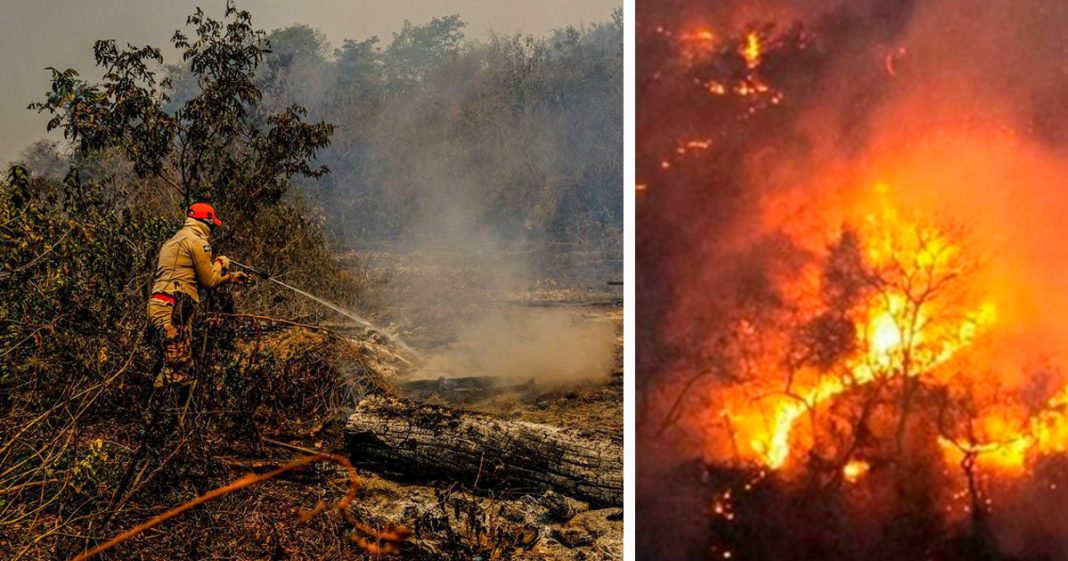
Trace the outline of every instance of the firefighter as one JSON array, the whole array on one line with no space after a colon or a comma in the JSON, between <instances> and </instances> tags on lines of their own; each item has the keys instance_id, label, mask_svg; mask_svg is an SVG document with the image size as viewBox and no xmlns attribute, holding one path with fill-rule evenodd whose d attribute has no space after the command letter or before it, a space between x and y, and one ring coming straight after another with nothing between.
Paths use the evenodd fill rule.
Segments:
<instances>
[{"instance_id":1,"label":"firefighter","mask_svg":"<svg viewBox=\"0 0 1068 561\"><path fill-rule=\"evenodd\" d=\"M229 272L230 261L226 256L213 257L209 240L213 231L222 224L211 205L199 202L190 206L184 224L178 232L161 246L151 294L147 306L147 313L152 325L161 333L162 353L162 366L154 381L154 386L159 388L168 383L183 383L187 381L185 373L192 358L192 325L195 309L200 297L200 291L228 283L246 284L248 276L241 272Z\"/></svg>"}]
</instances>

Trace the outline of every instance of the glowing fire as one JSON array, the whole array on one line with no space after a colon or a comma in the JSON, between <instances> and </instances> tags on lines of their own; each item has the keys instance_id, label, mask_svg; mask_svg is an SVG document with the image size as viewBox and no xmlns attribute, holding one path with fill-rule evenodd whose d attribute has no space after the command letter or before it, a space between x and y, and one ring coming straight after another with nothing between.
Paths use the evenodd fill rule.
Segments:
<instances>
[{"instance_id":1,"label":"glowing fire","mask_svg":"<svg viewBox=\"0 0 1068 561\"><path fill-rule=\"evenodd\" d=\"M697 60L707 56L713 53L717 45L717 36L712 29L706 27L702 27L681 34L679 37L680 50L682 57L691 63Z\"/></svg>"},{"instance_id":2,"label":"glowing fire","mask_svg":"<svg viewBox=\"0 0 1068 561\"><path fill-rule=\"evenodd\" d=\"M741 118L748 118L784 102L784 94L762 76L761 67L767 54L775 49L778 40L766 31L764 37L756 31L716 30L703 23L694 22L691 26L680 29L673 29L660 25L646 29L660 39L670 41L674 46L674 56L671 64L654 72L655 80L680 79L725 102L744 104ZM695 139L679 138L671 149L673 153L665 153L655 163L659 173L671 173L679 158L709 151L713 144L711 139L699 138Z\"/></svg>"},{"instance_id":3,"label":"glowing fire","mask_svg":"<svg viewBox=\"0 0 1068 561\"><path fill-rule=\"evenodd\" d=\"M755 32L748 32L745 38L745 41L740 50L740 53L745 61L748 68L752 70L759 66L761 61L762 51L761 43L759 35Z\"/></svg>"},{"instance_id":4,"label":"glowing fire","mask_svg":"<svg viewBox=\"0 0 1068 561\"><path fill-rule=\"evenodd\" d=\"M850 483L855 483L869 471L870 466L867 462L860 460L851 460L842 469L843 478Z\"/></svg>"},{"instance_id":5,"label":"glowing fire","mask_svg":"<svg viewBox=\"0 0 1068 561\"><path fill-rule=\"evenodd\" d=\"M738 378L745 381L724 392L722 415L737 459L773 470L783 470L812 456L814 466L842 460L840 475L847 484L860 482L870 470L871 454L892 453L882 444L871 442L873 431L885 440L898 422L897 446L901 447L907 401L893 402L909 391L908 380L921 380L927 400L940 400L937 422L928 408L918 434L934 429L947 468L1014 478L1028 473L1040 458L1068 454L1068 386L1060 387L1035 405L1031 389L1006 386L991 369L986 359L1001 340L994 333L1000 319L994 301L985 295L989 291L1012 296L990 279L976 273L959 231L929 222L920 214L904 215L896 210L889 185L880 184L842 209L853 225L838 235L819 264L779 280L785 297L793 303L783 336L773 320L765 330L746 318L737 323L739 346L747 350L738 367L749 369ZM778 341L812 325L810 318L822 318L832 309L846 326L847 341L825 361L791 361L795 351ZM865 287L844 308L830 308L825 296L837 281L821 275L842 240L849 240L851 259ZM776 218L782 214L769 210L770 223L801 243L808 239L814 253L826 245L826 237L815 238L806 230L793 231ZM870 426L853 399L866 399L865 406L890 407ZM869 450L857 450L861 430L867 435ZM825 344L822 338L798 346L802 351ZM1011 333L1015 316L1009 314L1000 322ZM757 340L771 349L751 352ZM841 453L865 455L865 459L837 457ZM857 391L868 386L875 392Z\"/></svg>"},{"instance_id":6,"label":"glowing fire","mask_svg":"<svg viewBox=\"0 0 1068 561\"><path fill-rule=\"evenodd\" d=\"M791 454L791 435L802 416L852 388L895 377L915 377L927 374L948 361L988 328L996 319L995 306L989 302L979 302L971 309L936 321L932 320L932 312L938 313L937 303L927 300L925 295L933 286L918 286L911 282L898 284L883 278L855 316L854 327L858 345L855 351L844 360L845 372L839 375L820 373L811 387L792 388L789 395L773 395L770 420L752 422L755 416L737 416L733 419L737 427L749 435L748 443L764 465L776 469L785 465ZM874 270L884 269L928 279L931 283L955 275L960 248L942 232L932 227L902 219L882 196L883 205L878 212L867 216L861 239L868 266ZM879 184L875 191L883 196L888 188Z\"/></svg>"},{"instance_id":7,"label":"glowing fire","mask_svg":"<svg viewBox=\"0 0 1068 561\"><path fill-rule=\"evenodd\" d=\"M975 343L976 339L992 329L997 320L996 306L991 301L959 295L945 303L934 297L951 281L962 281L967 275L959 242L953 235L920 219L904 219L889 201L889 186L879 183L874 190L875 210L863 213L862 227L856 231L857 249L873 290L868 291L850 314L854 344L826 373L808 365L792 375L786 391L761 391L755 399L744 391L738 399L728 399L727 415L735 438L748 445L749 456L767 468L778 469L787 465L794 450L797 429L802 419L808 419L837 396L872 383L934 377L945 364ZM955 432L959 436L938 438L947 462L957 466L968 462L1001 471L1021 470L1036 456L1068 453L1068 386L1058 391L1037 411L1010 400L980 407ZM854 459L845 465L842 474L846 481L855 482L869 470L868 463Z\"/></svg>"},{"instance_id":8,"label":"glowing fire","mask_svg":"<svg viewBox=\"0 0 1068 561\"><path fill-rule=\"evenodd\" d=\"M715 40L715 35L713 31L709 29L703 29L695 31L691 34L683 37L693 41L706 42L710 42Z\"/></svg>"},{"instance_id":9,"label":"glowing fire","mask_svg":"<svg viewBox=\"0 0 1068 561\"><path fill-rule=\"evenodd\" d=\"M693 140L678 141L675 151L676 155L681 156L685 155L689 152L707 150L712 147L712 139L697 139Z\"/></svg>"},{"instance_id":10,"label":"glowing fire","mask_svg":"<svg viewBox=\"0 0 1068 561\"><path fill-rule=\"evenodd\" d=\"M994 411L979 419L980 432L988 437L980 442L959 442L944 437L939 440L948 462L960 463L966 454L973 454L980 465L999 470L1015 471L1025 468L1029 457L1067 453L1068 447L1068 386L1048 400L1043 410L1028 419L1017 422L1004 419Z\"/></svg>"}]
</instances>

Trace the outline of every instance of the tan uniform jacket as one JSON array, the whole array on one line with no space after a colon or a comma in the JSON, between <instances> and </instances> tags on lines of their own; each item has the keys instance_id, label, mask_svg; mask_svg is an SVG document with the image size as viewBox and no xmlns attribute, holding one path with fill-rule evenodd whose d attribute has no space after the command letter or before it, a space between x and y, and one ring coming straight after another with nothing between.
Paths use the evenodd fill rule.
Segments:
<instances>
[{"instance_id":1,"label":"tan uniform jacket","mask_svg":"<svg viewBox=\"0 0 1068 561\"><path fill-rule=\"evenodd\" d=\"M152 292L172 295L181 292L190 296L195 302L199 302L199 287L211 288L227 281L230 276L222 272L220 263L213 260L211 248L209 244L210 231L207 225L192 218L187 218L182 228L171 238L161 246Z\"/></svg>"}]
</instances>

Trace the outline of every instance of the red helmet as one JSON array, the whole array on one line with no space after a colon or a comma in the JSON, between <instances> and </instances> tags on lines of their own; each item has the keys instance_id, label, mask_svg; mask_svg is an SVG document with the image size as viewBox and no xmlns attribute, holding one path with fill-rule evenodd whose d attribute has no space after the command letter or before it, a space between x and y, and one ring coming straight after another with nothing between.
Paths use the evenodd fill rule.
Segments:
<instances>
[{"instance_id":1,"label":"red helmet","mask_svg":"<svg viewBox=\"0 0 1068 561\"><path fill-rule=\"evenodd\" d=\"M217 226L221 226L222 222L218 218L214 209L210 204L198 202L191 205L188 210L187 216L196 219L206 222L210 225Z\"/></svg>"}]
</instances>

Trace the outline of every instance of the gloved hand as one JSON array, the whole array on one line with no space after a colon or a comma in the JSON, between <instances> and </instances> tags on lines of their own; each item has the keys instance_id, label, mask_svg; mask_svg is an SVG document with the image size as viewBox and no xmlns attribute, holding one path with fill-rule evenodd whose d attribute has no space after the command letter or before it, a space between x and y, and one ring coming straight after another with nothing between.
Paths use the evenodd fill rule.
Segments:
<instances>
[{"instance_id":1,"label":"gloved hand","mask_svg":"<svg viewBox=\"0 0 1068 561\"><path fill-rule=\"evenodd\" d=\"M214 260L220 264L220 268L223 272L229 270L231 263L229 258L225 256L218 256Z\"/></svg>"},{"instance_id":2,"label":"gloved hand","mask_svg":"<svg viewBox=\"0 0 1068 561\"><path fill-rule=\"evenodd\" d=\"M168 323L163 326L163 331L164 337L166 341L171 341L177 339L179 335L179 332L177 328L171 324Z\"/></svg>"},{"instance_id":3,"label":"gloved hand","mask_svg":"<svg viewBox=\"0 0 1068 561\"><path fill-rule=\"evenodd\" d=\"M252 278L246 273L240 271L236 271L238 272L231 273L229 277L231 283L234 283L240 285L246 285L251 284Z\"/></svg>"}]
</instances>

